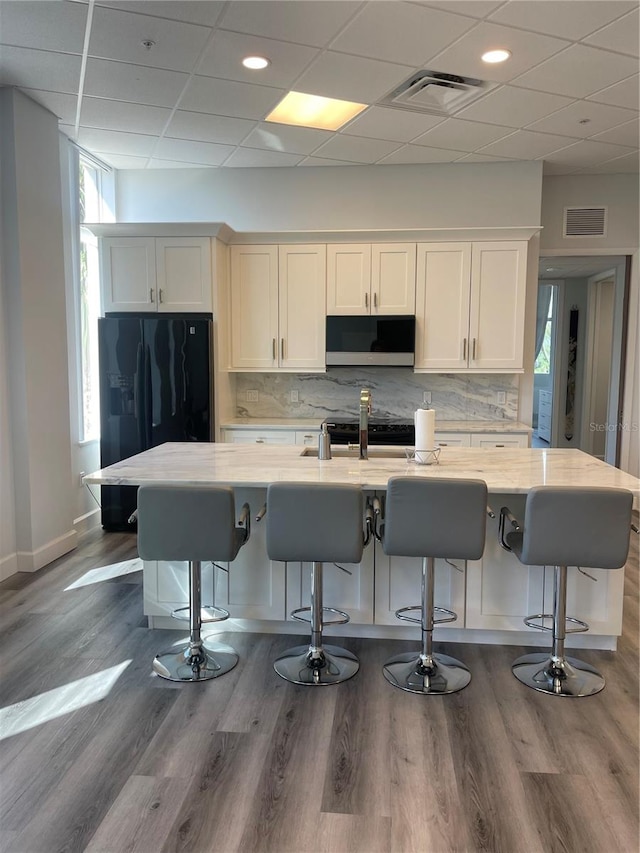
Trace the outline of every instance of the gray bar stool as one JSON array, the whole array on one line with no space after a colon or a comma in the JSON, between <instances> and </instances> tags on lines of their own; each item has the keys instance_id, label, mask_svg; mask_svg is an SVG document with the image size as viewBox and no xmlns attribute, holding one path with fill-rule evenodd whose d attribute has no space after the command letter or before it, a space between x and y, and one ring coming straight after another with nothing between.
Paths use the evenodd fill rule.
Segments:
<instances>
[{"instance_id":1,"label":"gray bar stool","mask_svg":"<svg viewBox=\"0 0 640 853\"><path fill-rule=\"evenodd\" d=\"M487 486L483 480L432 479L409 477L394 477L389 480L385 503L384 520L379 537L385 553L393 556L422 557L422 585L421 604L396 610L396 618L421 624L422 651L404 653L391 658L383 667L384 677L394 686L409 692L423 694L446 694L460 691L470 682L471 674L465 665L453 657L433 653L433 630L435 624L453 621L458 617L453 611L434 606L434 558L477 560L483 555L486 534ZM413 610L421 610L420 619L405 614ZM445 614L436 619L435 612Z\"/></svg>"},{"instance_id":2,"label":"gray bar stool","mask_svg":"<svg viewBox=\"0 0 640 853\"><path fill-rule=\"evenodd\" d=\"M349 621L349 615L334 608L323 608L323 562L357 563L361 560L365 541L363 534L363 495L359 486L320 484L273 483L267 489L266 516L267 530L266 534L267 552L270 559L287 562L312 562L311 585L311 606L292 611L293 618L308 620L299 614L306 611L310 614L311 632L310 644L289 648L274 663L275 670L284 680L303 685L323 685L340 683L354 676L360 667L357 657L346 649L332 645L323 645L323 624L343 624ZM337 614L340 618L327 623L323 622L323 610Z\"/></svg>"},{"instance_id":3,"label":"gray bar stool","mask_svg":"<svg viewBox=\"0 0 640 853\"><path fill-rule=\"evenodd\" d=\"M605 679L594 667L578 659L565 656L566 633L588 631L588 625L580 620L566 616L567 567L617 569L623 567L628 555L633 495L629 490L609 488L581 488L540 486L532 489L527 496L523 527L505 506L500 513L500 545L513 552L520 562L526 565L554 565L554 605L552 614L537 614L524 620L527 626L553 631L552 653L538 653L523 655L512 664L512 672L520 682L540 692L564 696L586 696L596 694L605 687ZM544 624L544 619L552 619L552 628ZM508 525L513 529L504 533Z\"/></svg>"},{"instance_id":4,"label":"gray bar stool","mask_svg":"<svg viewBox=\"0 0 640 853\"><path fill-rule=\"evenodd\" d=\"M172 616L188 619L190 624L190 642L181 648L158 653L154 661L154 670L159 676L173 681L190 682L208 680L226 673L236 665L239 657L231 647L205 647L201 635L202 624L223 621L229 617L229 612L212 604L203 608L201 601L201 561L232 561L250 534L249 505L244 504L238 528L235 523L235 507L233 490L228 487L194 486L170 486L150 484L140 486L138 492L138 553L143 560L189 561L189 606L173 611Z\"/></svg>"}]
</instances>

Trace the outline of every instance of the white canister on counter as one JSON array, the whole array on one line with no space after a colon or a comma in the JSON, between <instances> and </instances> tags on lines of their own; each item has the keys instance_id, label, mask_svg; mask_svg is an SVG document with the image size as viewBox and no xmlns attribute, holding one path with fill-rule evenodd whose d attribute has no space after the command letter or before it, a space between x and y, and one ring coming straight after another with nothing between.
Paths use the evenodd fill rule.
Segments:
<instances>
[{"instance_id":1,"label":"white canister on counter","mask_svg":"<svg viewBox=\"0 0 640 853\"><path fill-rule=\"evenodd\" d=\"M432 409L418 409L415 413L415 461L420 464L427 464L435 447L435 411Z\"/></svg>"}]
</instances>

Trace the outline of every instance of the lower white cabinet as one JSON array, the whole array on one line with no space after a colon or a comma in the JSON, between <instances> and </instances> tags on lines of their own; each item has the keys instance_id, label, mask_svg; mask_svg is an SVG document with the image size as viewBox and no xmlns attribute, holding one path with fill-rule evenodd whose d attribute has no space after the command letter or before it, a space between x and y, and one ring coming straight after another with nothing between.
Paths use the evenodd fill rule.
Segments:
<instances>
[{"instance_id":1,"label":"lower white cabinet","mask_svg":"<svg viewBox=\"0 0 640 853\"><path fill-rule=\"evenodd\" d=\"M471 437L469 433L441 433L435 432L435 443L437 447L467 447L471 446Z\"/></svg>"},{"instance_id":2,"label":"lower white cabinet","mask_svg":"<svg viewBox=\"0 0 640 853\"><path fill-rule=\"evenodd\" d=\"M273 444L290 445L296 443L296 435L294 430L276 430L244 429L224 429L222 432L222 441L225 443L248 444Z\"/></svg>"},{"instance_id":3,"label":"lower white cabinet","mask_svg":"<svg viewBox=\"0 0 640 853\"><path fill-rule=\"evenodd\" d=\"M512 433L496 434L471 434L471 447L484 447L525 448L529 446L529 438L528 434L516 434Z\"/></svg>"}]
</instances>

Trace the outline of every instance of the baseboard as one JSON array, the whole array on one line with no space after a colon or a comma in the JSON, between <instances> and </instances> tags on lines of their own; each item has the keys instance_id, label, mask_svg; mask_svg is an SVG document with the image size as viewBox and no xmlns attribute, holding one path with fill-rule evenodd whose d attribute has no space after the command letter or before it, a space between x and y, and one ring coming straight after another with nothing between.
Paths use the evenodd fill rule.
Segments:
<instances>
[{"instance_id":1,"label":"baseboard","mask_svg":"<svg viewBox=\"0 0 640 853\"><path fill-rule=\"evenodd\" d=\"M47 543L34 551L29 552L19 551L17 554L17 571L26 572L34 572L47 565L59 557L67 553L77 547L78 534L74 528L63 535Z\"/></svg>"},{"instance_id":2,"label":"baseboard","mask_svg":"<svg viewBox=\"0 0 640 853\"><path fill-rule=\"evenodd\" d=\"M101 512L99 508L97 508L80 516L73 521L74 527L78 535L81 535L91 530L100 526L101 522Z\"/></svg>"},{"instance_id":3,"label":"baseboard","mask_svg":"<svg viewBox=\"0 0 640 853\"><path fill-rule=\"evenodd\" d=\"M18 556L15 552L5 557L0 559L0 581L4 580L18 572Z\"/></svg>"}]
</instances>

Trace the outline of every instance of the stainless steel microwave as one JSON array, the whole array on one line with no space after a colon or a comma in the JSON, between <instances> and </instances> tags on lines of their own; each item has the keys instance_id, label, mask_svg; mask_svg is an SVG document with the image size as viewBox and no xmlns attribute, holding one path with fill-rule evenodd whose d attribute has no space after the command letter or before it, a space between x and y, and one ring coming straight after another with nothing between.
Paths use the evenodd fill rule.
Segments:
<instances>
[{"instance_id":1,"label":"stainless steel microwave","mask_svg":"<svg viewBox=\"0 0 640 853\"><path fill-rule=\"evenodd\" d=\"M415 335L415 317L407 315L375 315L367 316L334 315L326 317L326 366L414 366Z\"/></svg>"}]
</instances>

